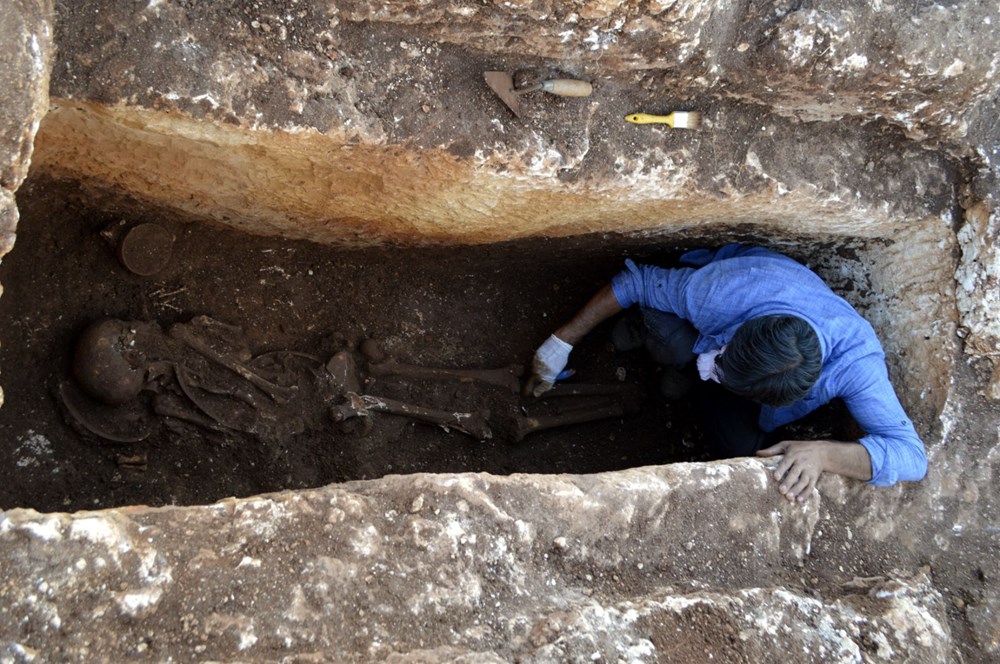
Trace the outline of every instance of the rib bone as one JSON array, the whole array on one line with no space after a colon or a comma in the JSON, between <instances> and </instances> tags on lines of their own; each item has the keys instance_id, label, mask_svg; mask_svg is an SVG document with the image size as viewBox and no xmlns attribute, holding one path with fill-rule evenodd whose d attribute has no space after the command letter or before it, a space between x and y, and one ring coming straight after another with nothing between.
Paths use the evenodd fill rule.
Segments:
<instances>
[{"instance_id":1,"label":"rib bone","mask_svg":"<svg viewBox=\"0 0 1000 664\"><path fill-rule=\"evenodd\" d=\"M234 372L264 392L277 403L287 403L296 393L296 389L292 387L286 387L274 384L255 373L238 360L217 352L206 343L191 333L188 329L181 325L175 325L170 328L170 334L210 360Z\"/></svg>"}]
</instances>

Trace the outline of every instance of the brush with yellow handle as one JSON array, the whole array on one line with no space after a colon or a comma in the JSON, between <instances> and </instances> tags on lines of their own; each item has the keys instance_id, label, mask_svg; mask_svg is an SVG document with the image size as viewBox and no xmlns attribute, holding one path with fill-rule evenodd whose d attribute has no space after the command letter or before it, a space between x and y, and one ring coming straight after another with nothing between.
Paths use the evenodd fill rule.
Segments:
<instances>
[{"instance_id":1,"label":"brush with yellow handle","mask_svg":"<svg viewBox=\"0 0 1000 664\"><path fill-rule=\"evenodd\" d=\"M665 124L676 129L698 129L701 124L702 113L698 112L676 111L665 115L656 115L641 113L636 113L625 116L625 120L633 124L641 125L648 124Z\"/></svg>"}]
</instances>

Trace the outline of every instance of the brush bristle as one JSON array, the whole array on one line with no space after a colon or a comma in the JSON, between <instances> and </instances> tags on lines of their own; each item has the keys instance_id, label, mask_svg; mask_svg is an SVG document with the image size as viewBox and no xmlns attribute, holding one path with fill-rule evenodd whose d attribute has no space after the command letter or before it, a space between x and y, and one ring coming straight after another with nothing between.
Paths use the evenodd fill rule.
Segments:
<instances>
[{"instance_id":1,"label":"brush bristle","mask_svg":"<svg viewBox=\"0 0 1000 664\"><path fill-rule=\"evenodd\" d=\"M677 111L673 112L674 120L673 128L696 129L700 127L702 114L699 112L692 112Z\"/></svg>"}]
</instances>

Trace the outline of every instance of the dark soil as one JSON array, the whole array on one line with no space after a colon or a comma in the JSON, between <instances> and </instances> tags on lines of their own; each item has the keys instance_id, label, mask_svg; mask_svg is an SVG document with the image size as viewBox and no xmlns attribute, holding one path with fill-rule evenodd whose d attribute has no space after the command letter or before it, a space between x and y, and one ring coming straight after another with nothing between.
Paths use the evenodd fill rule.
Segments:
<instances>
[{"instance_id":1,"label":"dark soil","mask_svg":"<svg viewBox=\"0 0 1000 664\"><path fill-rule=\"evenodd\" d=\"M439 409L488 413L494 438L481 442L456 432L386 414L374 413L369 433L354 419L339 424L321 417L318 427L287 436L184 425L153 415L148 392L127 410L152 423L152 434L140 443L113 444L80 428L61 406L58 386L69 378L73 349L82 331L93 321L108 317L171 326L204 315L243 329L239 339L256 355L278 350L302 351L326 360L339 351L352 351L364 375L366 363L358 348L364 339L375 339L398 361L437 367L487 368L528 363L536 346L619 270L624 254L668 263L682 247L650 247L607 236L555 242L538 240L477 247L343 250L303 242L251 236L203 223L189 223L139 207L129 199L82 190L78 184L35 177L18 192L22 214L16 247L4 260L0 274L4 287L0 358L6 399L0 415L2 467L14 469L0 490L0 506L60 511L139 504L199 504L221 498L415 472L584 473L708 458L706 445L693 421L689 400L667 403L657 393L658 370L641 350L617 354L609 344L610 321L577 346L570 363L577 373L569 382L630 383L641 392L637 414L531 434L519 443L512 438L516 416L555 413L552 404L531 403L505 389L485 384L443 380L367 379L365 392ZM153 221L170 230L176 238L169 267L150 278L130 274L116 258L115 239L135 224ZM331 397L314 392L302 409L315 413L317 400ZM588 409L600 404L586 400L573 405Z\"/></svg>"},{"instance_id":2,"label":"dark soil","mask_svg":"<svg viewBox=\"0 0 1000 664\"><path fill-rule=\"evenodd\" d=\"M619 268L618 250L592 242L576 251L567 244L539 252L539 242L473 248L338 250L308 243L250 236L204 224L191 224L136 208L130 201L107 196L94 201L71 183L34 179L18 192L22 215L16 247L3 263L3 377L6 399L0 414L4 467L16 470L0 490L0 505L61 511L134 504L186 504L397 473L461 471L587 473L696 457L699 443L689 427L677 426L676 408L651 397L643 401L641 415L534 434L518 444L509 440L509 423L521 407L520 398L499 388L473 383L379 379L366 391L436 408L490 411L495 437L485 442L390 415L376 414L369 434L352 421L276 441L234 432L222 435L192 428L184 434L162 427L140 444L112 445L92 435L81 435L66 420L55 397L58 384L68 377L74 343L88 323L107 317L155 322L165 327L203 314L242 328L253 354L288 348L328 358L339 350L355 350L364 338L377 339L399 361L445 367L497 367L529 361L535 346ZM143 221L157 221L177 236L169 268L153 277L132 276L116 259L113 237ZM627 381L646 386L653 372L638 354L617 355L609 350L603 329L582 344L572 360L579 380L615 383L617 367L624 367Z\"/></svg>"}]
</instances>

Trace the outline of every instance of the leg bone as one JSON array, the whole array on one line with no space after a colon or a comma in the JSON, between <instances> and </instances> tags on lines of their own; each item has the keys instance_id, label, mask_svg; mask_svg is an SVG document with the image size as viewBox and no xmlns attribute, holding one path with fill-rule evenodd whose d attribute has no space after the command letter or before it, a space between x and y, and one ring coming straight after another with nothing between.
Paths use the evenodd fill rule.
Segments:
<instances>
[{"instance_id":1,"label":"leg bone","mask_svg":"<svg viewBox=\"0 0 1000 664\"><path fill-rule=\"evenodd\" d=\"M481 414L436 410L414 405L387 398L348 393L346 403L333 406L330 413L337 423L356 416L367 416L373 411L408 417L415 420L459 431L480 440L492 438L492 433L485 418Z\"/></svg>"},{"instance_id":2,"label":"leg bone","mask_svg":"<svg viewBox=\"0 0 1000 664\"><path fill-rule=\"evenodd\" d=\"M619 402L583 411L576 411L562 415L533 417L527 416L518 416L516 420L515 441L519 442L532 433L544 430L620 416L625 415L625 409Z\"/></svg>"},{"instance_id":3,"label":"leg bone","mask_svg":"<svg viewBox=\"0 0 1000 664\"><path fill-rule=\"evenodd\" d=\"M463 381L477 381L505 388L516 394L520 388L520 377L524 369L519 365L513 365L496 369L453 369L425 367L401 363L393 360L388 360L380 363L373 363L369 365L369 372L375 376L399 376L413 378L442 379L457 379Z\"/></svg>"}]
</instances>

